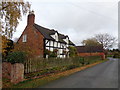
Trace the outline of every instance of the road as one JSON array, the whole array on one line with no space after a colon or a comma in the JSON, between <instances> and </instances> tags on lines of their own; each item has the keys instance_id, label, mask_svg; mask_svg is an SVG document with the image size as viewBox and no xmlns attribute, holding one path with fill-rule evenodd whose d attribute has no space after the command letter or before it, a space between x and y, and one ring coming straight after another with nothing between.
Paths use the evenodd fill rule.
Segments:
<instances>
[{"instance_id":1,"label":"road","mask_svg":"<svg viewBox=\"0 0 120 90\"><path fill-rule=\"evenodd\" d=\"M58 80L52 82L39 88L118 88L118 59L110 59L109 61L102 63L92 67L78 72L71 75L67 77L62 78Z\"/></svg>"}]
</instances>

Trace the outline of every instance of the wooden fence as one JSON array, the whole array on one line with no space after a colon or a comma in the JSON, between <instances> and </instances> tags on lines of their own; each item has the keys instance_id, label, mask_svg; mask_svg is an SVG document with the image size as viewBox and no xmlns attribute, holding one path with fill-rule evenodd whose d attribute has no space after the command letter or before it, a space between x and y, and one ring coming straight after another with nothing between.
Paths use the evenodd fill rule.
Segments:
<instances>
[{"instance_id":1,"label":"wooden fence","mask_svg":"<svg viewBox=\"0 0 120 90\"><path fill-rule=\"evenodd\" d=\"M24 66L25 70L24 71L25 74L28 73L36 72L44 69L49 69L55 67L62 67L63 66L75 64L75 63L78 64L77 62L78 60L71 58L59 59L61 58L54 58L48 59L39 58L35 59L30 59L25 61Z\"/></svg>"},{"instance_id":2,"label":"wooden fence","mask_svg":"<svg viewBox=\"0 0 120 90\"><path fill-rule=\"evenodd\" d=\"M83 57L85 58L81 57L67 58L63 59L59 58L53 58L47 59L41 58L37 58L26 60L24 64L24 73L26 74L39 71L47 69L51 69L56 67L60 68L72 65L81 66L79 65L83 64L81 65L86 64L92 63L98 60L100 60L100 57L96 56L90 56L88 57Z\"/></svg>"}]
</instances>

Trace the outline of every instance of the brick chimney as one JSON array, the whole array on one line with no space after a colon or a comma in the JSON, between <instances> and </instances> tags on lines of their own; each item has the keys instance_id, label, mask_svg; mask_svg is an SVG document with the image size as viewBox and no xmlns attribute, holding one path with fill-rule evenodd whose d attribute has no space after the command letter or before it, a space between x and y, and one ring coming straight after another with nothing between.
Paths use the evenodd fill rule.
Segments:
<instances>
[{"instance_id":1,"label":"brick chimney","mask_svg":"<svg viewBox=\"0 0 120 90\"><path fill-rule=\"evenodd\" d=\"M27 25L33 25L35 20L35 16L34 11L33 11L29 12L29 13L27 21Z\"/></svg>"}]
</instances>

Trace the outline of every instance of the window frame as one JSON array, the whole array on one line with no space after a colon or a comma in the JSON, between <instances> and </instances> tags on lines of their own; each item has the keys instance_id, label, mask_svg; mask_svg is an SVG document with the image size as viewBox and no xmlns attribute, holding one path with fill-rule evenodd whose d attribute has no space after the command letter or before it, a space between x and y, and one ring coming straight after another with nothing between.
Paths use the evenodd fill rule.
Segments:
<instances>
[{"instance_id":1,"label":"window frame","mask_svg":"<svg viewBox=\"0 0 120 90\"><path fill-rule=\"evenodd\" d=\"M22 42L27 42L27 35L25 35L27 34L23 35Z\"/></svg>"}]
</instances>

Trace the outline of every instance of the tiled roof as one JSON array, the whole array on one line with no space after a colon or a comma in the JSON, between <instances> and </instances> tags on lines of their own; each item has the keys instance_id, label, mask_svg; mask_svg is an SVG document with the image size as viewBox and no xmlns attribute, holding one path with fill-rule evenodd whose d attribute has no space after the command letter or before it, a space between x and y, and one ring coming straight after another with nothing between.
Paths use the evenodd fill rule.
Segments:
<instances>
[{"instance_id":1,"label":"tiled roof","mask_svg":"<svg viewBox=\"0 0 120 90\"><path fill-rule=\"evenodd\" d=\"M103 52L104 50L102 46L103 45L98 45L100 46L76 46L77 51L80 53L85 53L98 52Z\"/></svg>"},{"instance_id":2,"label":"tiled roof","mask_svg":"<svg viewBox=\"0 0 120 90\"><path fill-rule=\"evenodd\" d=\"M58 36L59 42L66 43L63 39L67 38L66 37L65 35L61 34L56 31L52 29L53 30L48 29L36 24L32 25L40 32L42 33L42 34L46 39L53 40L55 41L56 40L49 35L51 35L57 33L58 33ZM72 45L76 45L74 43L69 40L69 44Z\"/></svg>"},{"instance_id":3,"label":"tiled roof","mask_svg":"<svg viewBox=\"0 0 120 90\"><path fill-rule=\"evenodd\" d=\"M49 35L55 32L53 30L49 30L49 29L43 27L36 24L34 24L34 26L37 30L41 32L44 37L48 39L55 40Z\"/></svg>"},{"instance_id":4,"label":"tiled roof","mask_svg":"<svg viewBox=\"0 0 120 90\"><path fill-rule=\"evenodd\" d=\"M75 46L75 44L69 40L69 45L71 45Z\"/></svg>"}]
</instances>

